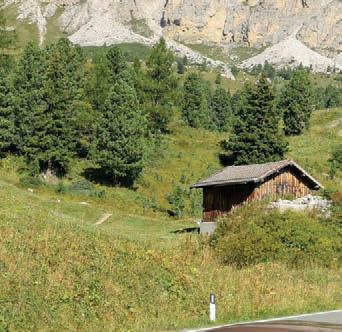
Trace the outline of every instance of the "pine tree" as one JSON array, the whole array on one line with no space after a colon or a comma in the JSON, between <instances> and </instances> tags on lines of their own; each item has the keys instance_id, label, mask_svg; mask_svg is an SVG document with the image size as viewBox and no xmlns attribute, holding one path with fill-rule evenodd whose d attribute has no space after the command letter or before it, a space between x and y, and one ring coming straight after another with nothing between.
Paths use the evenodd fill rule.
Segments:
<instances>
[{"instance_id":1,"label":"pine tree","mask_svg":"<svg viewBox=\"0 0 342 332\"><path fill-rule=\"evenodd\" d=\"M104 105L112 86L115 84L118 79L128 80L130 85L135 83L134 71L129 67L124 55L118 46L112 46L105 52L101 52L95 57L93 66L92 66L86 86L88 98L94 109L100 111L103 109Z\"/></svg>"},{"instance_id":2,"label":"pine tree","mask_svg":"<svg viewBox=\"0 0 342 332\"><path fill-rule=\"evenodd\" d=\"M101 52L95 57L93 66L91 68L88 79L86 85L86 89L88 98L92 105L94 109L101 111L103 108L111 87L114 83L111 79L112 75L109 66L108 60L105 53Z\"/></svg>"},{"instance_id":3,"label":"pine tree","mask_svg":"<svg viewBox=\"0 0 342 332\"><path fill-rule=\"evenodd\" d=\"M74 86L66 69L70 64L64 62L64 56L58 46L53 45L47 50L45 69L43 94L42 99L44 102L43 107L33 110L30 118L34 117L32 125L32 130L30 134L24 142L23 150L30 164L35 167L35 172L47 171L51 171L57 174L64 174L68 169L71 159L74 155L75 145L73 129L73 103L77 90Z\"/></svg>"},{"instance_id":4,"label":"pine tree","mask_svg":"<svg viewBox=\"0 0 342 332\"><path fill-rule=\"evenodd\" d=\"M215 129L221 132L227 131L229 129L232 119L232 111L230 94L224 88L218 87L215 91L212 96L211 101L211 110L213 125Z\"/></svg>"},{"instance_id":5,"label":"pine tree","mask_svg":"<svg viewBox=\"0 0 342 332\"><path fill-rule=\"evenodd\" d=\"M175 58L172 52L167 47L165 40L162 37L159 42L153 48L149 58L147 61L147 73L144 87L146 100L145 103L145 107L149 113L149 120L154 133L163 133L167 132L167 126L172 116L172 109L178 82L174 71L173 64L175 62Z\"/></svg>"},{"instance_id":6,"label":"pine tree","mask_svg":"<svg viewBox=\"0 0 342 332\"><path fill-rule=\"evenodd\" d=\"M16 134L12 141L15 148L20 154L24 154L24 149L26 144L30 139L34 132L33 126L36 124L36 114L39 114L45 106L43 98L44 76L45 60L42 52L36 44L32 43L28 43L24 49L13 74L13 90L9 106L10 106L14 115L14 123L16 130Z\"/></svg>"},{"instance_id":7,"label":"pine tree","mask_svg":"<svg viewBox=\"0 0 342 332\"><path fill-rule=\"evenodd\" d=\"M284 116L285 132L286 135L299 135L306 129L308 129L311 115L314 109L314 101L312 84L308 72L303 69L297 69L294 73L291 79L283 89L280 97L279 106L283 111Z\"/></svg>"},{"instance_id":8,"label":"pine tree","mask_svg":"<svg viewBox=\"0 0 342 332\"><path fill-rule=\"evenodd\" d=\"M11 65L10 48L14 46L15 42L15 33L13 30L9 30L7 26L3 8L4 2L0 0L0 153L6 152L15 148L16 136L14 110L11 103L12 96L10 86L10 80L8 76L9 74Z\"/></svg>"},{"instance_id":9,"label":"pine tree","mask_svg":"<svg viewBox=\"0 0 342 332\"><path fill-rule=\"evenodd\" d=\"M127 73L129 69L127 62L123 53L120 48L116 46L111 46L113 47L110 47L106 54L106 56L108 63L110 71L111 83L114 84L119 77L123 79L131 79Z\"/></svg>"},{"instance_id":10,"label":"pine tree","mask_svg":"<svg viewBox=\"0 0 342 332\"><path fill-rule=\"evenodd\" d=\"M11 106L11 99L12 95L11 95L9 78L5 76L4 72L0 70L0 153L8 152L14 149L16 138L16 133L14 113L13 109Z\"/></svg>"},{"instance_id":11,"label":"pine tree","mask_svg":"<svg viewBox=\"0 0 342 332\"><path fill-rule=\"evenodd\" d=\"M184 84L184 92L182 106L182 113L184 118L189 126L196 128L204 128L209 129L213 127L212 118L210 112L210 88L207 81L206 83L199 75L195 73L190 73L187 77Z\"/></svg>"},{"instance_id":12,"label":"pine tree","mask_svg":"<svg viewBox=\"0 0 342 332\"><path fill-rule=\"evenodd\" d=\"M145 152L146 122L139 106L135 90L124 79L119 79L112 88L96 128L94 141L91 152L93 160L97 162L105 176L114 184L122 184L131 185L142 170Z\"/></svg>"},{"instance_id":13,"label":"pine tree","mask_svg":"<svg viewBox=\"0 0 342 332\"><path fill-rule=\"evenodd\" d=\"M75 153L75 146L79 136L78 128L75 121L80 100L84 99L83 87L84 83L83 58L80 48L72 46L67 40L61 40L55 44L51 45L45 50L40 50L35 44L29 44L25 49L18 65L14 80L14 91L15 95L14 102L18 135L18 146L20 153L25 156L32 171L36 172L49 171L62 175L67 171L70 162Z\"/></svg>"},{"instance_id":14,"label":"pine tree","mask_svg":"<svg viewBox=\"0 0 342 332\"><path fill-rule=\"evenodd\" d=\"M222 157L232 164L239 165L246 164L261 163L282 159L287 148L287 144L284 140L284 137L279 125L280 118L274 105L274 95L270 84L265 76L262 76L254 87L247 83L244 89L241 107L238 112L236 121L233 127L233 131L230 139L221 143L224 150Z\"/></svg>"}]
</instances>

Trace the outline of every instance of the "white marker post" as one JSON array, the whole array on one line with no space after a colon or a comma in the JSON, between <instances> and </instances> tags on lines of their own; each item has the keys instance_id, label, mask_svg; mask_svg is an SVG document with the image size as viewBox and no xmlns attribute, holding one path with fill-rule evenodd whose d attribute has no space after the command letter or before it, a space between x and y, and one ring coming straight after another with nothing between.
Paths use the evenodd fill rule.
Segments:
<instances>
[{"instance_id":1,"label":"white marker post","mask_svg":"<svg viewBox=\"0 0 342 332\"><path fill-rule=\"evenodd\" d=\"M216 319L216 302L215 295L216 294L212 293L210 295L210 304L209 308L210 314L210 321L215 321Z\"/></svg>"}]
</instances>

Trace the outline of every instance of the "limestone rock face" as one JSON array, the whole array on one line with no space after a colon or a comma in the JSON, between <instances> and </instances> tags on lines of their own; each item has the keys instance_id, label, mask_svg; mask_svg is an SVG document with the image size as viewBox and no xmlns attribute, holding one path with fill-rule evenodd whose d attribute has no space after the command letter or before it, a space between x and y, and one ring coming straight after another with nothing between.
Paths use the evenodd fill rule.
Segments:
<instances>
[{"instance_id":1,"label":"limestone rock face","mask_svg":"<svg viewBox=\"0 0 342 332\"><path fill-rule=\"evenodd\" d=\"M223 45L236 44L246 44L250 46L264 46L277 43L289 36L299 29L298 37L304 43L316 48L341 50L342 20L342 2L338 0L253 0L246 1L236 0L201 0L197 1L189 0L170 0L165 9L165 33L173 38L184 42L195 43L215 43Z\"/></svg>"},{"instance_id":2,"label":"limestone rock face","mask_svg":"<svg viewBox=\"0 0 342 332\"><path fill-rule=\"evenodd\" d=\"M71 40L82 45L99 45L123 42L134 42L152 43L163 35L173 43L199 43L223 46L229 48L237 46L266 47L278 44L292 36L308 47L331 57L336 57L342 50L342 1L338 0L5 0L5 6L16 6L18 11L18 20L27 20L32 23L37 24L41 42L43 42L46 34L49 20L56 17L61 30L69 34ZM135 29L133 25L143 21L151 33L148 38Z\"/></svg>"}]
</instances>

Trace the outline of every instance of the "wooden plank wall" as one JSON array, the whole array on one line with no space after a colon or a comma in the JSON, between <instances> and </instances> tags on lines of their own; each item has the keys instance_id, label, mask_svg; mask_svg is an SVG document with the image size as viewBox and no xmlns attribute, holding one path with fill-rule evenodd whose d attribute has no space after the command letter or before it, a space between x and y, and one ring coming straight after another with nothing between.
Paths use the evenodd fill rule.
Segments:
<instances>
[{"instance_id":1,"label":"wooden plank wall","mask_svg":"<svg viewBox=\"0 0 342 332\"><path fill-rule=\"evenodd\" d=\"M302 197L311 193L309 186L305 178L290 168L286 168L281 173L271 175L265 182L258 184L245 184L222 187L214 187L204 188L203 199L204 199L203 204L204 208L203 215L203 221L212 221L218 218L218 217L227 215L234 207L244 203L259 200L263 200L268 199L275 200L281 197Z\"/></svg>"},{"instance_id":2,"label":"wooden plank wall","mask_svg":"<svg viewBox=\"0 0 342 332\"><path fill-rule=\"evenodd\" d=\"M311 193L310 189L307 185L305 180L290 170L285 171L271 177L266 181L257 187L251 196L248 200L276 199L280 197L290 197L297 198L305 196Z\"/></svg>"}]
</instances>

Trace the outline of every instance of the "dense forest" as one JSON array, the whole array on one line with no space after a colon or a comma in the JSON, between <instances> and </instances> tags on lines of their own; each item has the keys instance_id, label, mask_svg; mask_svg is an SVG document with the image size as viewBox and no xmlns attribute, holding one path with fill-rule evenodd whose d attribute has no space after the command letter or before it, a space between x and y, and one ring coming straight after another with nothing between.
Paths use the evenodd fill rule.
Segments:
<instances>
[{"instance_id":1,"label":"dense forest","mask_svg":"<svg viewBox=\"0 0 342 332\"><path fill-rule=\"evenodd\" d=\"M145 160L158 149L158 145L164 134L169 132L168 123L179 112L185 123L192 127L227 133L227 140L222 141L221 162L232 164L245 164L271 161L283 158L287 148L286 135L298 135L308 128L311 114L318 107L334 107L341 104L341 90L330 85L320 94L319 101L314 95L315 88L311 82L309 70L302 68L278 71L268 64L252 72L257 78L256 83L246 83L243 88L232 95L221 84L222 76L218 73L214 86L202 78L201 71L189 65L187 59L178 59L168 50L164 39L153 47L147 61L143 62L137 58L132 62L127 61L124 53L116 46L105 48L92 58L86 57L82 49L63 39L43 49L30 42L17 57L11 56L10 48L16 37L13 33L6 31L0 36L2 52L1 65L0 125L1 129L0 150L2 154L11 153L23 156L27 162L28 169L33 176L46 173L64 176L69 170L72 158L88 158L98 165L98 176L110 184L131 186L143 169ZM285 83L279 90L275 89L272 81L281 76Z\"/></svg>"}]
</instances>

